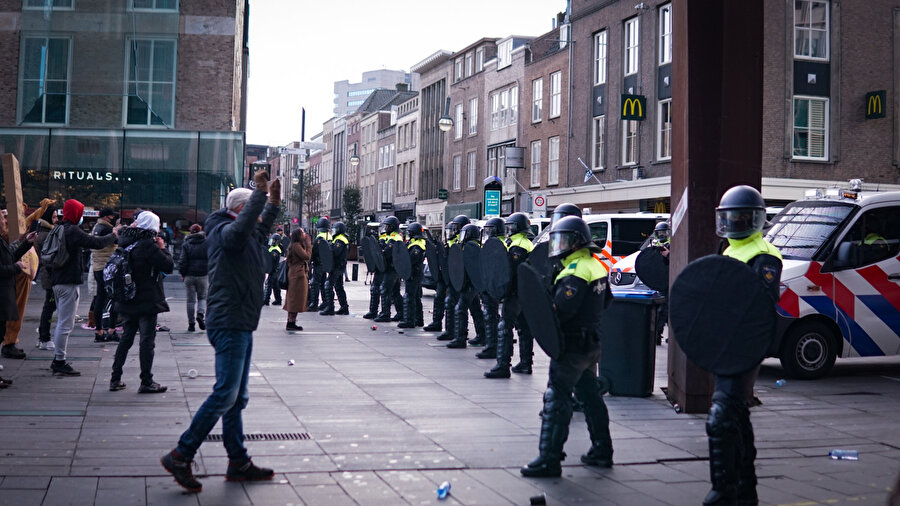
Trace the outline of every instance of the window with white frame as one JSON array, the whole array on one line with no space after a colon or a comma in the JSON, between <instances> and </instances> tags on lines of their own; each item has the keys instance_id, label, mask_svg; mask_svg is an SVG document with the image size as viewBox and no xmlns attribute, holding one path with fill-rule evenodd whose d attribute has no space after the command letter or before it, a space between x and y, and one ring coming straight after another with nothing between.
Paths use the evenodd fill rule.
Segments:
<instances>
[{"instance_id":1,"label":"window with white frame","mask_svg":"<svg viewBox=\"0 0 900 506\"><path fill-rule=\"evenodd\" d=\"M509 119L509 124L511 125L517 123L518 109L518 86L513 86L509 91L509 106L510 110Z\"/></svg>"},{"instance_id":2,"label":"window with white frame","mask_svg":"<svg viewBox=\"0 0 900 506\"><path fill-rule=\"evenodd\" d=\"M493 92L490 96L491 108L491 130L495 130L517 123L518 87L513 85L512 87Z\"/></svg>"},{"instance_id":3,"label":"window with white frame","mask_svg":"<svg viewBox=\"0 0 900 506\"><path fill-rule=\"evenodd\" d=\"M542 119L542 93L543 85L542 87L543 79L539 78L532 81L532 123L540 122Z\"/></svg>"},{"instance_id":4,"label":"window with white frame","mask_svg":"<svg viewBox=\"0 0 900 506\"><path fill-rule=\"evenodd\" d=\"M594 85L598 85L605 84L607 80L607 56L608 52L607 37L607 31L604 30L594 35Z\"/></svg>"},{"instance_id":5,"label":"window with white frame","mask_svg":"<svg viewBox=\"0 0 900 506\"><path fill-rule=\"evenodd\" d=\"M473 75L473 53L470 52L465 55L465 74L467 77Z\"/></svg>"},{"instance_id":6,"label":"window with white frame","mask_svg":"<svg viewBox=\"0 0 900 506\"><path fill-rule=\"evenodd\" d=\"M468 126L469 124L468 133L471 135L477 133L478 107L478 98L476 97L469 100L469 115Z\"/></svg>"},{"instance_id":7,"label":"window with white frame","mask_svg":"<svg viewBox=\"0 0 900 506\"><path fill-rule=\"evenodd\" d=\"M132 7L136 9L171 10L177 10L178 6L177 0L131 0Z\"/></svg>"},{"instance_id":8,"label":"window with white frame","mask_svg":"<svg viewBox=\"0 0 900 506\"><path fill-rule=\"evenodd\" d=\"M457 104L455 107L455 120L454 127L455 139L461 139L463 135L464 122L463 113L464 109L462 104Z\"/></svg>"},{"instance_id":9,"label":"window with white frame","mask_svg":"<svg viewBox=\"0 0 900 506\"><path fill-rule=\"evenodd\" d=\"M453 190L461 190L461 156L456 154L453 158Z\"/></svg>"},{"instance_id":10,"label":"window with white frame","mask_svg":"<svg viewBox=\"0 0 900 506\"><path fill-rule=\"evenodd\" d=\"M672 59L672 4L667 4L659 7L659 65L671 63Z\"/></svg>"},{"instance_id":11,"label":"window with white frame","mask_svg":"<svg viewBox=\"0 0 900 506\"><path fill-rule=\"evenodd\" d=\"M417 141L417 135L418 135L416 119L411 122L411 147L416 147Z\"/></svg>"},{"instance_id":12,"label":"window with white frame","mask_svg":"<svg viewBox=\"0 0 900 506\"><path fill-rule=\"evenodd\" d=\"M25 0L23 7L26 9L44 9L48 7L48 0ZM54 9L73 9L73 0L50 0L50 7Z\"/></svg>"},{"instance_id":13,"label":"window with white frame","mask_svg":"<svg viewBox=\"0 0 900 506\"><path fill-rule=\"evenodd\" d=\"M637 73L639 68L639 18L635 17L625 21L625 35L624 40L625 44L624 59L624 75L629 76Z\"/></svg>"},{"instance_id":14,"label":"window with white frame","mask_svg":"<svg viewBox=\"0 0 900 506\"><path fill-rule=\"evenodd\" d=\"M657 125L657 160L671 160L671 148L672 110L671 108L672 104L671 99L665 99L658 102Z\"/></svg>"},{"instance_id":15,"label":"window with white frame","mask_svg":"<svg viewBox=\"0 0 900 506\"><path fill-rule=\"evenodd\" d=\"M555 185L559 184L559 159L560 137L558 136L549 138L548 143L549 144L548 151L548 185Z\"/></svg>"},{"instance_id":16,"label":"window with white frame","mask_svg":"<svg viewBox=\"0 0 900 506\"><path fill-rule=\"evenodd\" d=\"M796 58L828 61L829 57L829 37L830 23L829 2L822 0L795 0L794 5L794 54Z\"/></svg>"},{"instance_id":17,"label":"window with white frame","mask_svg":"<svg viewBox=\"0 0 900 506\"><path fill-rule=\"evenodd\" d=\"M476 154L473 150L472 152L467 153L467 188L474 188L476 183Z\"/></svg>"},{"instance_id":18,"label":"window with white frame","mask_svg":"<svg viewBox=\"0 0 900 506\"><path fill-rule=\"evenodd\" d=\"M622 123L622 154L621 152L622 165L633 165L637 163L637 152L638 138L637 134L639 121L629 120L623 120Z\"/></svg>"},{"instance_id":19,"label":"window with white frame","mask_svg":"<svg viewBox=\"0 0 900 506\"><path fill-rule=\"evenodd\" d=\"M395 174L399 184L398 185L399 190L401 193L405 191L404 185L405 181L404 179L405 173L405 169L406 163L397 166Z\"/></svg>"},{"instance_id":20,"label":"window with white frame","mask_svg":"<svg viewBox=\"0 0 900 506\"><path fill-rule=\"evenodd\" d=\"M498 44L497 65L497 70L507 67L511 65L511 54L513 43L512 39L508 39Z\"/></svg>"},{"instance_id":21,"label":"window with white frame","mask_svg":"<svg viewBox=\"0 0 900 506\"><path fill-rule=\"evenodd\" d=\"M793 131L792 153L793 159L828 160L828 98L795 96L793 102L793 114L794 118Z\"/></svg>"},{"instance_id":22,"label":"window with white frame","mask_svg":"<svg viewBox=\"0 0 900 506\"><path fill-rule=\"evenodd\" d=\"M416 174L415 169L415 161L411 161L409 164L408 185L408 191L413 194L415 191Z\"/></svg>"},{"instance_id":23,"label":"window with white frame","mask_svg":"<svg viewBox=\"0 0 900 506\"><path fill-rule=\"evenodd\" d=\"M488 151L488 155L487 176L489 177L497 175L498 151L496 148L489 148Z\"/></svg>"},{"instance_id":24,"label":"window with white frame","mask_svg":"<svg viewBox=\"0 0 900 506\"><path fill-rule=\"evenodd\" d=\"M531 146L530 187L536 187L540 186L540 180L541 176L540 172L541 150L541 140L531 141Z\"/></svg>"},{"instance_id":25,"label":"window with white frame","mask_svg":"<svg viewBox=\"0 0 900 506\"><path fill-rule=\"evenodd\" d=\"M127 94L125 98L126 110L126 125L137 125L174 126L174 111L176 52L176 41L169 39L134 39L128 41L128 49L126 58Z\"/></svg>"},{"instance_id":26,"label":"window with white frame","mask_svg":"<svg viewBox=\"0 0 900 506\"><path fill-rule=\"evenodd\" d=\"M459 81L463 78L463 58L456 58L454 65L454 82Z\"/></svg>"},{"instance_id":27,"label":"window with white frame","mask_svg":"<svg viewBox=\"0 0 900 506\"><path fill-rule=\"evenodd\" d=\"M605 168L606 150L606 138L605 115L601 115L593 119L593 130L592 141L593 145L592 154L592 165L593 169L601 170Z\"/></svg>"},{"instance_id":28,"label":"window with white frame","mask_svg":"<svg viewBox=\"0 0 900 506\"><path fill-rule=\"evenodd\" d=\"M20 92L20 119L22 123L67 124L70 50L70 38L28 38L24 39L21 66L22 70Z\"/></svg>"},{"instance_id":29,"label":"window with white frame","mask_svg":"<svg viewBox=\"0 0 900 506\"><path fill-rule=\"evenodd\" d=\"M549 117L554 118L559 117L561 113L561 70L550 74L550 112Z\"/></svg>"},{"instance_id":30,"label":"window with white frame","mask_svg":"<svg viewBox=\"0 0 900 506\"><path fill-rule=\"evenodd\" d=\"M483 70L485 58L484 57L484 47L476 49L475 54L475 66L476 72L480 72Z\"/></svg>"},{"instance_id":31,"label":"window with white frame","mask_svg":"<svg viewBox=\"0 0 900 506\"><path fill-rule=\"evenodd\" d=\"M389 166L392 166L395 162L395 145L396 144L392 143L389 146Z\"/></svg>"}]
</instances>

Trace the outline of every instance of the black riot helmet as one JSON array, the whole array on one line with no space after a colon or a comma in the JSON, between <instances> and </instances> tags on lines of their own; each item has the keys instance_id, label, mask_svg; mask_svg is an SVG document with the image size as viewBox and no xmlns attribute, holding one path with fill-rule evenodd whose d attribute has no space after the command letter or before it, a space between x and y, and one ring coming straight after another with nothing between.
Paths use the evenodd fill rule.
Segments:
<instances>
[{"instance_id":1,"label":"black riot helmet","mask_svg":"<svg viewBox=\"0 0 900 506\"><path fill-rule=\"evenodd\" d=\"M424 231L422 225L414 222L408 225L407 230L409 237L414 238L424 238Z\"/></svg>"},{"instance_id":2,"label":"black riot helmet","mask_svg":"<svg viewBox=\"0 0 900 506\"><path fill-rule=\"evenodd\" d=\"M556 222L552 227L549 234L550 238L549 256L552 258L561 258L567 256L573 252L590 244L591 240L591 235L589 227L582 218L575 216L567 216Z\"/></svg>"},{"instance_id":3,"label":"black riot helmet","mask_svg":"<svg viewBox=\"0 0 900 506\"><path fill-rule=\"evenodd\" d=\"M732 239L741 239L749 237L756 232L761 231L766 221L765 203L759 191L748 185L739 185L729 189L724 193L716 210L716 234L721 237Z\"/></svg>"},{"instance_id":4,"label":"black riot helmet","mask_svg":"<svg viewBox=\"0 0 900 506\"><path fill-rule=\"evenodd\" d=\"M568 216L576 216L580 218L582 217L582 210L577 206L570 203L564 203L555 207L551 219L551 232L553 226L560 220Z\"/></svg>"},{"instance_id":5,"label":"black riot helmet","mask_svg":"<svg viewBox=\"0 0 900 506\"><path fill-rule=\"evenodd\" d=\"M388 216L382 220L381 227L381 232L386 234L390 234L399 230L400 223L398 219L394 216Z\"/></svg>"},{"instance_id":6,"label":"black riot helmet","mask_svg":"<svg viewBox=\"0 0 900 506\"><path fill-rule=\"evenodd\" d=\"M481 233L481 229L477 225L473 224L468 224L464 226L460 232L459 243L465 243L471 241L478 241L480 237Z\"/></svg>"},{"instance_id":7,"label":"black riot helmet","mask_svg":"<svg viewBox=\"0 0 900 506\"><path fill-rule=\"evenodd\" d=\"M338 221L333 224L331 228L331 232L333 236L346 235L346 228L343 222Z\"/></svg>"},{"instance_id":8,"label":"black riot helmet","mask_svg":"<svg viewBox=\"0 0 900 506\"><path fill-rule=\"evenodd\" d=\"M670 226L667 221L657 223L654 230L654 235L656 239L662 242L667 241L670 237Z\"/></svg>"},{"instance_id":9,"label":"black riot helmet","mask_svg":"<svg viewBox=\"0 0 900 506\"><path fill-rule=\"evenodd\" d=\"M530 231L530 222L526 214L522 212L516 212L506 218L505 224L506 226L506 236L510 237L516 234Z\"/></svg>"},{"instance_id":10,"label":"black riot helmet","mask_svg":"<svg viewBox=\"0 0 900 506\"><path fill-rule=\"evenodd\" d=\"M488 239L492 237L501 237L505 232L505 223L503 219L498 217L495 217L487 220L482 229L482 244Z\"/></svg>"},{"instance_id":11,"label":"black riot helmet","mask_svg":"<svg viewBox=\"0 0 900 506\"><path fill-rule=\"evenodd\" d=\"M470 221L468 217L464 215L458 215L448 224L449 238L453 238L454 236L458 235L464 226L470 224Z\"/></svg>"},{"instance_id":12,"label":"black riot helmet","mask_svg":"<svg viewBox=\"0 0 900 506\"><path fill-rule=\"evenodd\" d=\"M316 229L320 232L327 232L330 228L330 223L329 219L325 217L321 217L316 224Z\"/></svg>"}]
</instances>

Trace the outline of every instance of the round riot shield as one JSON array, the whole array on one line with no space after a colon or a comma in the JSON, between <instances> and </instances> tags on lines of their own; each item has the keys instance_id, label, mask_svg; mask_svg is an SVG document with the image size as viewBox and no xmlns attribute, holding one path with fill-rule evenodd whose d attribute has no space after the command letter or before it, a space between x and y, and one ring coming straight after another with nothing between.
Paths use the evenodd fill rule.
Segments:
<instances>
[{"instance_id":1,"label":"round riot shield","mask_svg":"<svg viewBox=\"0 0 900 506\"><path fill-rule=\"evenodd\" d=\"M483 282L481 256L481 246L474 242L468 242L463 249L463 257L466 276L477 292L480 293L484 291L484 286Z\"/></svg>"},{"instance_id":2,"label":"round riot shield","mask_svg":"<svg viewBox=\"0 0 900 506\"><path fill-rule=\"evenodd\" d=\"M367 244L365 252L368 254L367 259L367 264L371 262L374 267L374 271L383 272L386 266L384 257L379 244L375 237L371 236L367 236L364 240Z\"/></svg>"},{"instance_id":3,"label":"round riot shield","mask_svg":"<svg viewBox=\"0 0 900 506\"><path fill-rule=\"evenodd\" d=\"M439 254L434 241L428 239L426 242L426 246L425 255L432 278L436 281L441 279L441 267Z\"/></svg>"},{"instance_id":4,"label":"round riot shield","mask_svg":"<svg viewBox=\"0 0 900 506\"><path fill-rule=\"evenodd\" d=\"M561 338L557 317L554 311L551 296L544 283L544 278L533 266L523 262L518 268L517 273L518 295L523 314L531 332L537 342L550 358L557 359L564 353L564 342Z\"/></svg>"},{"instance_id":5,"label":"round riot shield","mask_svg":"<svg viewBox=\"0 0 900 506\"><path fill-rule=\"evenodd\" d=\"M331 243L325 240L318 240L316 246L316 251L320 264L325 272L331 272L334 266L333 252L332 251Z\"/></svg>"},{"instance_id":6,"label":"round riot shield","mask_svg":"<svg viewBox=\"0 0 900 506\"><path fill-rule=\"evenodd\" d=\"M552 266L552 261L549 257L549 241L545 241L540 243L535 244L533 249L528 257L527 262L533 266L537 272L541 274L545 281L544 282L545 287L549 288L552 282L551 278L553 269Z\"/></svg>"},{"instance_id":7,"label":"round riot shield","mask_svg":"<svg viewBox=\"0 0 900 506\"><path fill-rule=\"evenodd\" d=\"M508 251L504 243L499 238L489 238L481 248L481 258L483 283L485 292L492 297L499 300L505 297L509 292L512 276L512 265L508 255Z\"/></svg>"},{"instance_id":8,"label":"round riot shield","mask_svg":"<svg viewBox=\"0 0 900 506\"><path fill-rule=\"evenodd\" d=\"M675 280L669 294L669 321L672 334L687 357L704 370L721 375L737 375L752 369L763 359L774 337L776 320L775 305L760 277L744 263L729 257L718 255L709 255L696 260L687 265Z\"/></svg>"},{"instance_id":9,"label":"round riot shield","mask_svg":"<svg viewBox=\"0 0 900 506\"><path fill-rule=\"evenodd\" d=\"M449 248L448 257L448 269L450 282L454 289L458 292L462 290L465 283L465 270L462 246L458 242Z\"/></svg>"},{"instance_id":10,"label":"round riot shield","mask_svg":"<svg viewBox=\"0 0 900 506\"><path fill-rule=\"evenodd\" d=\"M668 259L662 255L660 248L656 247L648 247L639 253L635 260L635 271L640 280L651 289L656 290L662 293L667 293L669 288L669 272Z\"/></svg>"},{"instance_id":11,"label":"round riot shield","mask_svg":"<svg viewBox=\"0 0 900 506\"><path fill-rule=\"evenodd\" d=\"M361 239L360 245L360 250L367 268L368 272L376 272L377 268L372 260L372 256L371 249L373 246L373 238L370 236L366 236Z\"/></svg>"},{"instance_id":12,"label":"round riot shield","mask_svg":"<svg viewBox=\"0 0 900 506\"><path fill-rule=\"evenodd\" d=\"M450 280L448 259L449 253L449 249L441 242L436 242L435 245L439 256L438 260L440 263L440 274L445 286L449 286L451 284Z\"/></svg>"},{"instance_id":13,"label":"round riot shield","mask_svg":"<svg viewBox=\"0 0 900 506\"><path fill-rule=\"evenodd\" d=\"M392 258L393 266L400 278L407 281L412 275L412 268L410 255L406 243L399 241L394 241L392 244Z\"/></svg>"}]
</instances>

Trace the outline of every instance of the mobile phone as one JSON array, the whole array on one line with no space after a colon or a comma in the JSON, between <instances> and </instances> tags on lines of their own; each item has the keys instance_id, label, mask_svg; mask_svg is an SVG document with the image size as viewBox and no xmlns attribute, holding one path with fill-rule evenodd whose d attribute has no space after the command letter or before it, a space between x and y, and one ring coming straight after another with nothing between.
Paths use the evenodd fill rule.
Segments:
<instances>
[{"instance_id":1,"label":"mobile phone","mask_svg":"<svg viewBox=\"0 0 900 506\"><path fill-rule=\"evenodd\" d=\"M40 228L40 220L35 219L32 224L30 230L30 232L38 232Z\"/></svg>"}]
</instances>

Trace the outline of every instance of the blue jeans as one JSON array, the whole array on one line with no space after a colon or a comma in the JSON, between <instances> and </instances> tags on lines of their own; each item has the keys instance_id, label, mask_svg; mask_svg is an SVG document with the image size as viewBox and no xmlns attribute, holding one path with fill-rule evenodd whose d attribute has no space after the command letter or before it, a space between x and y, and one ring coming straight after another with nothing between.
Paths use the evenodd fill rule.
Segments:
<instances>
[{"instance_id":1,"label":"blue jeans","mask_svg":"<svg viewBox=\"0 0 900 506\"><path fill-rule=\"evenodd\" d=\"M215 363L216 381L212 393L200 407L193 418L190 426L181 436L176 449L185 459L192 460L197 450L221 417L223 430L223 442L229 459L235 461L247 460L248 456L244 443L241 411L246 407L249 399L248 381L252 349L252 332L229 329L207 329L208 338L215 350Z\"/></svg>"}]
</instances>

